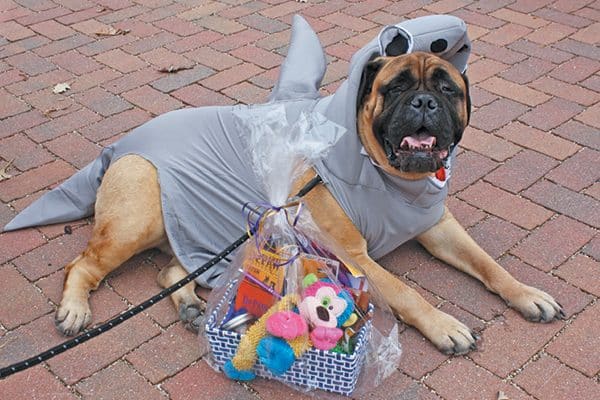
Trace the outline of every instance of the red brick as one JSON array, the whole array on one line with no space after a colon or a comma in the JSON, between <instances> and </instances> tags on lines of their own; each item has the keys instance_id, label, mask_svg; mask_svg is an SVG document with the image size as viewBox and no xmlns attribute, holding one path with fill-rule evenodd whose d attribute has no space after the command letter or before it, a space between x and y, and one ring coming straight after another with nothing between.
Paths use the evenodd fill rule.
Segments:
<instances>
[{"instance_id":1,"label":"red brick","mask_svg":"<svg viewBox=\"0 0 600 400\"><path fill-rule=\"evenodd\" d=\"M158 389L149 383L136 371L124 361L118 361L118 362L102 370L91 377L83 380L75 385L78 392L82 394L84 399L96 399L101 398L107 400L119 400L125 398L142 398L150 400L159 400L165 398Z\"/></svg>"},{"instance_id":2,"label":"red brick","mask_svg":"<svg viewBox=\"0 0 600 400\"><path fill-rule=\"evenodd\" d=\"M197 341L198 339L197 335L188 331L180 324L175 324L160 335L143 344L137 349L126 356L126 360L132 364L137 370L153 383L155 384L170 376L172 376L186 367L191 363L197 361L202 355Z\"/></svg>"},{"instance_id":3,"label":"red brick","mask_svg":"<svg viewBox=\"0 0 600 400\"><path fill-rule=\"evenodd\" d=\"M593 45L597 44L597 38L600 37L600 23L597 22L583 29L581 29L571 36L572 39L575 40Z\"/></svg>"},{"instance_id":4,"label":"red brick","mask_svg":"<svg viewBox=\"0 0 600 400\"><path fill-rule=\"evenodd\" d=\"M108 279L108 283L118 294L126 299L132 304L138 304L144 301L154 294L159 292L162 288L158 286L157 279L158 269L154 267L144 259L138 256L129 260L117 270L115 274L111 275ZM179 317L171 300L168 298L155 305L145 312L162 327L166 327L178 321Z\"/></svg>"},{"instance_id":5,"label":"red brick","mask_svg":"<svg viewBox=\"0 0 600 400\"><path fill-rule=\"evenodd\" d=\"M450 183L450 192L453 193L459 192L483 177L497 166L497 164L489 159L471 151L465 151L458 156L452 171L452 177Z\"/></svg>"},{"instance_id":6,"label":"red brick","mask_svg":"<svg viewBox=\"0 0 600 400\"><path fill-rule=\"evenodd\" d=\"M0 156L6 160L14 159L13 165L17 168L22 171L42 165L55 159L54 157L43 148L32 141L22 134L18 134L5 139L0 140Z\"/></svg>"},{"instance_id":7,"label":"red brick","mask_svg":"<svg viewBox=\"0 0 600 400\"><path fill-rule=\"evenodd\" d=\"M122 48L125 50L124 46L136 40L132 35L124 34L126 35L116 35L98 39L84 46L79 47L77 50L81 53L87 56L94 56L101 53L114 49L118 48Z\"/></svg>"},{"instance_id":8,"label":"red brick","mask_svg":"<svg viewBox=\"0 0 600 400\"><path fill-rule=\"evenodd\" d=\"M44 165L15 176L7 180L0 182L0 199L4 201L9 201L23 196L46 187L60 181L73 173L74 169L63 161L57 161Z\"/></svg>"},{"instance_id":9,"label":"red brick","mask_svg":"<svg viewBox=\"0 0 600 400\"><path fill-rule=\"evenodd\" d=\"M29 6L30 8L34 8L38 11L44 11L42 12L32 13L26 16L24 16L18 19L18 22L24 25L31 25L40 22L52 19L69 13L71 11L63 7L56 7L55 3L48 1L36 1L34 7Z\"/></svg>"},{"instance_id":10,"label":"red brick","mask_svg":"<svg viewBox=\"0 0 600 400\"><path fill-rule=\"evenodd\" d=\"M501 20L488 15L483 14L465 9L459 9L452 14L464 20L468 24L466 25L472 24L480 26L485 28L494 29L504 25L505 22Z\"/></svg>"},{"instance_id":11,"label":"red brick","mask_svg":"<svg viewBox=\"0 0 600 400\"><path fill-rule=\"evenodd\" d=\"M486 214L480 210L475 208L471 206L465 202L454 197L448 197L446 204L449 209L453 215L460 223L464 228L468 228L474 225L480 221L485 218Z\"/></svg>"},{"instance_id":12,"label":"red brick","mask_svg":"<svg viewBox=\"0 0 600 400\"><path fill-rule=\"evenodd\" d=\"M581 255L577 255L561 266L555 271L555 275L559 276L574 285L596 296L600 296L600 263L594 259Z\"/></svg>"},{"instance_id":13,"label":"red brick","mask_svg":"<svg viewBox=\"0 0 600 400\"><path fill-rule=\"evenodd\" d=\"M53 20L48 20L43 22L28 26L29 28L53 40L63 39L70 36L76 33L72 29Z\"/></svg>"},{"instance_id":14,"label":"red brick","mask_svg":"<svg viewBox=\"0 0 600 400\"><path fill-rule=\"evenodd\" d=\"M197 363L187 368L180 373L164 382L161 386L173 399L186 400L195 400L201 398L248 400L256 400L255 395L248 391L241 385L234 384L220 372L215 372L203 359Z\"/></svg>"},{"instance_id":15,"label":"red brick","mask_svg":"<svg viewBox=\"0 0 600 400\"><path fill-rule=\"evenodd\" d=\"M11 70L4 72L0 73L0 87L1 87L12 84L13 83L22 81L26 79L26 75L16 69L11 69Z\"/></svg>"},{"instance_id":16,"label":"red brick","mask_svg":"<svg viewBox=\"0 0 600 400\"><path fill-rule=\"evenodd\" d=\"M598 383L571 369L552 358L543 354L541 357L528 365L524 369L514 380L519 385L538 399L569 400L588 400L594 398L597 394L600 388Z\"/></svg>"},{"instance_id":17,"label":"red brick","mask_svg":"<svg viewBox=\"0 0 600 400\"><path fill-rule=\"evenodd\" d=\"M585 79L596 72L597 72L600 67L600 62L583 57L576 57L562 64L553 71L550 75L555 78L571 83L576 83Z\"/></svg>"},{"instance_id":18,"label":"red brick","mask_svg":"<svg viewBox=\"0 0 600 400\"><path fill-rule=\"evenodd\" d=\"M600 182L597 182L592 185L586 189L584 190L584 194L586 194L593 197L598 200L600 200Z\"/></svg>"},{"instance_id":19,"label":"red brick","mask_svg":"<svg viewBox=\"0 0 600 400\"><path fill-rule=\"evenodd\" d=\"M52 57L52 62L61 67L77 75L81 75L89 73L98 69L102 68L102 65L98 63L91 58L83 55L76 50L71 50Z\"/></svg>"},{"instance_id":20,"label":"red brick","mask_svg":"<svg viewBox=\"0 0 600 400\"><path fill-rule=\"evenodd\" d=\"M3 349L0 353L0 365L5 366L24 360L63 342L66 338L56 330L54 326L54 316L48 314L16 329L9 332L0 338L0 345ZM15 378L22 375L27 375L27 372L15 375ZM0 385L5 381L0 379Z\"/></svg>"},{"instance_id":21,"label":"red brick","mask_svg":"<svg viewBox=\"0 0 600 400\"><path fill-rule=\"evenodd\" d=\"M126 2L115 0L111 0L107 5L106 0L101 0L104 6L113 10L119 10L108 14L106 14L97 18L100 21L108 24L113 23L131 18L137 16L141 14L148 13L149 10L145 7L134 5L130 2Z\"/></svg>"},{"instance_id":22,"label":"red brick","mask_svg":"<svg viewBox=\"0 0 600 400\"><path fill-rule=\"evenodd\" d=\"M551 212L527 200L504 191L484 182L477 182L459 194L458 197L472 205L498 216L526 229L532 229L541 224L552 216Z\"/></svg>"},{"instance_id":23,"label":"red brick","mask_svg":"<svg viewBox=\"0 0 600 400\"><path fill-rule=\"evenodd\" d=\"M518 193L533 184L541 178L550 170L558 164L556 160L531 150L525 149L516 155L492 172L485 176L485 180L496 186L514 193Z\"/></svg>"},{"instance_id":24,"label":"red brick","mask_svg":"<svg viewBox=\"0 0 600 400\"><path fill-rule=\"evenodd\" d=\"M28 28L14 21L3 22L0 26L0 35L12 42L35 35L35 32Z\"/></svg>"},{"instance_id":25,"label":"red brick","mask_svg":"<svg viewBox=\"0 0 600 400\"><path fill-rule=\"evenodd\" d=\"M351 16L342 12L336 12L323 17L323 20L332 24L336 26L348 29L357 32L362 32L377 27L373 23L362 18Z\"/></svg>"},{"instance_id":26,"label":"red brick","mask_svg":"<svg viewBox=\"0 0 600 400\"><path fill-rule=\"evenodd\" d=\"M576 153L581 147L571 142L561 138L532 127L527 126L519 122L514 122L497 131L497 135L525 147L532 149L560 160L563 160Z\"/></svg>"},{"instance_id":27,"label":"red brick","mask_svg":"<svg viewBox=\"0 0 600 400\"><path fill-rule=\"evenodd\" d=\"M549 353L554 355L566 364L591 377L600 372L600 359L598 351L600 347L600 336L591 334L590 336L589 332L597 332L600 328L600 306L595 304L582 312L547 349Z\"/></svg>"},{"instance_id":28,"label":"red brick","mask_svg":"<svg viewBox=\"0 0 600 400\"><path fill-rule=\"evenodd\" d=\"M39 143L55 138L63 134L80 128L87 125L101 120L100 116L86 108L82 108L74 112L52 120L44 124L35 127L26 131L28 137Z\"/></svg>"},{"instance_id":29,"label":"red brick","mask_svg":"<svg viewBox=\"0 0 600 400\"><path fill-rule=\"evenodd\" d=\"M490 132L502 127L519 117L527 111L527 107L523 105L507 99L502 98L480 108L474 112L471 118L471 125L482 130Z\"/></svg>"},{"instance_id":30,"label":"red brick","mask_svg":"<svg viewBox=\"0 0 600 400\"><path fill-rule=\"evenodd\" d=\"M527 124L546 131L556 127L561 124L569 120L584 109L579 105L569 101L557 98L553 98L547 102L536 107L519 118L523 122Z\"/></svg>"},{"instance_id":31,"label":"red brick","mask_svg":"<svg viewBox=\"0 0 600 400\"><path fill-rule=\"evenodd\" d=\"M253 43L267 36L273 36L257 30L250 28L230 35L226 35L221 39L213 42L209 45L215 49L224 52L230 51L236 48ZM281 32L281 36L275 36L285 38L283 41L284 46L289 40L289 32ZM268 48L257 43L261 47L268 49Z\"/></svg>"},{"instance_id":32,"label":"red brick","mask_svg":"<svg viewBox=\"0 0 600 400\"><path fill-rule=\"evenodd\" d=\"M509 69L499 75L510 81L522 84L528 83L546 74L555 68L555 65L548 61L537 58L531 57L519 63L514 65ZM533 85L531 86L541 91L545 91Z\"/></svg>"},{"instance_id":33,"label":"red brick","mask_svg":"<svg viewBox=\"0 0 600 400\"><path fill-rule=\"evenodd\" d=\"M21 96L22 99L32 106L39 110L48 117L57 118L77 110L82 107L78 104L68 95L56 94L49 90L41 90L39 91Z\"/></svg>"},{"instance_id":34,"label":"red brick","mask_svg":"<svg viewBox=\"0 0 600 400\"><path fill-rule=\"evenodd\" d=\"M411 270L430 262L432 257L417 241L412 240L403 244L390 253L378 260L378 263L389 271L398 276L402 276Z\"/></svg>"},{"instance_id":35,"label":"red brick","mask_svg":"<svg viewBox=\"0 0 600 400\"><path fill-rule=\"evenodd\" d=\"M133 109L117 114L93 124L79 130L84 136L93 141L96 142L112 137L120 133L128 131L131 129L136 127L149 120L152 117L147 113L137 109Z\"/></svg>"},{"instance_id":36,"label":"red brick","mask_svg":"<svg viewBox=\"0 0 600 400\"><path fill-rule=\"evenodd\" d=\"M368 392L361 392L362 388L360 385L353 394L352 398L359 400L367 400L408 399L431 400L441 400L441 398L433 393L423 384L415 381L396 371L395 371L377 387L373 390L366 389ZM273 396L268 398L285 398L283 397ZM258 391L262 395L263 391ZM290 400L295 398L290 397Z\"/></svg>"},{"instance_id":37,"label":"red brick","mask_svg":"<svg viewBox=\"0 0 600 400\"><path fill-rule=\"evenodd\" d=\"M163 74L163 77L150 83L152 87L161 91L161 92L168 93L186 86L193 83L201 81L204 78L214 73L212 69L205 67L201 65L197 65L191 69L179 71L175 73L171 73Z\"/></svg>"},{"instance_id":38,"label":"red brick","mask_svg":"<svg viewBox=\"0 0 600 400\"><path fill-rule=\"evenodd\" d=\"M425 6L424 9L432 13L443 14L449 13L456 10L464 7L470 3L470 1L458 0L442 0L430 5Z\"/></svg>"},{"instance_id":39,"label":"red brick","mask_svg":"<svg viewBox=\"0 0 600 400\"><path fill-rule=\"evenodd\" d=\"M160 48L165 45L176 41L179 37L169 32L162 31L157 34L150 37L140 39L134 42L128 44L121 47L121 49L128 53L135 55L148 52L155 49Z\"/></svg>"},{"instance_id":40,"label":"red brick","mask_svg":"<svg viewBox=\"0 0 600 400\"><path fill-rule=\"evenodd\" d=\"M440 261L434 259L428 263L420 266L408 273L408 278L414 281L420 286L432 292L465 310L485 320L490 320L504 311L507 306L501 298L490 292L479 282L475 279L455 269L444 264Z\"/></svg>"},{"instance_id":41,"label":"red brick","mask_svg":"<svg viewBox=\"0 0 600 400\"><path fill-rule=\"evenodd\" d=\"M131 104L119 97L100 88L94 88L74 95L74 98L80 103L103 116L110 116L132 108Z\"/></svg>"},{"instance_id":42,"label":"red brick","mask_svg":"<svg viewBox=\"0 0 600 400\"><path fill-rule=\"evenodd\" d=\"M154 67L150 67L142 70L129 73L119 77L104 84L103 87L115 94L120 94L127 91L132 90L149 83L161 78L165 75L160 72Z\"/></svg>"},{"instance_id":43,"label":"red brick","mask_svg":"<svg viewBox=\"0 0 600 400\"><path fill-rule=\"evenodd\" d=\"M246 82L243 82L225 89L222 92L226 95L232 98L237 101L245 104L262 103L267 101L269 95L269 91L258 87L250 83Z\"/></svg>"},{"instance_id":44,"label":"red brick","mask_svg":"<svg viewBox=\"0 0 600 400\"><path fill-rule=\"evenodd\" d=\"M125 20L114 24L113 27L117 29L128 30L130 31L130 34L140 38L148 37L157 34L162 30L152 24L136 20Z\"/></svg>"},{"instance_id":45,"label":"red brick","mask_svg":"<svg viewBox=\"0 0 600 400\"><path fill-rule=\"evenodd\" d=\"M450 361L439 368L431 375L425 379L424 383L432 388L445 399L450 400L481 399L492 399L497 398L498 392L503 391L511 400L526 399L534 400L533 398L500 379L489 372L475 365L473 362L463 358L455 358Z\"/></svg>"},{"instance_id":46,"label":"red brick","mask_svg":"<svg viewBox=\"0 0 600 400\"><path fill-rule=\"evenodd\" d=\"M6 398L13 399L49 399L74 400L78 398L75 394L71 393L69 389L61 384L52 373L47 370L42 366L37 366L9 377L0 381L0 390Z\"/></svg>"},{"instance_id":47,"label":"red brick","mask_svg":"<svg viewBox=\"0 0 600 400\"><path fill-rule=\"evenodd\" d=\"M0 22L4 22L19 18L25 16L29 15L33 12L26 8L17 6L12 0L7 0L2 3L4 7L2 15L0 15Z\"/></svg>"},{"instance_id":48,"label":"red brick","mask_svg":"<svg viewBox=\"0 0 600 400\"><path fill-rule=\"evenodd\" d=\"M564 326L564 322L555 321L548 324L540 324L527 321L515 311L509 310L498 320L484 330L482 336L481 344L478 351L470 354L474 362L501 377L506 378L509 374L522 366L534 355L541 350L546 343Z\"/></svg>"},{"instance_id":49,"label":"red brick","mask_svg":"<svg viewBox=\"0 0 600 400\"><path fill-rule=\"evenodd\" d=\"M518 0L509 6L511 9L522 12L527 13L534 11L552 2L551 0Z\"/></svg>"},{"instance_id":50,"label":"red brick","mask_svg":"<svg viewBox=\"0 0 600 400\"><path fill-rule=\"evenodd\" d=\"M409 327L400 335L400 340L402 347L402 353L399 370L415 379L418 379L437 369L442 363L448 360L449 356L443 354L427 339L418 331L415 328Z\"/></svg>"},{"instance_id":51,"label":"red brick","mask_svg":"<svg viewBox=\"0 0 600 400\"><path fill-rule=\"evenodd\" d=\"M162 20L152 23L157 27L162 29L173 33L180 36L189 36L197 33L202 30L200 24L193 23L180 18L174 17L169 17Z\"/></svg>"},{"instance_id":52,"label":"red brick","mask_svg":"<svg viewBox=\"0 0 600 400\"><path fill-rule=\"evenodd\" d=\"M513 255L543 271L549 271L563 263L593 237L594 233L593 229L569 218L562 215L548 222L535 231L511 251Z\"/></svg>"},{"instance_id":53,"label":"red brick","mask_svg":"<svg viewBox=\"0 0 600 400\"><path fill-rule=\"evenodd\" d=\"M134 56L126 53L120 49L116 49L99 55L95 57L96 60L104 64L121 72L126 73L135 71L143 68L147 65L145 62Z\"/></svg>"},{"instance_id":54,"label":"red brick","mask_svg":"<svg viewBox=\"0 0 600 400\"><path fill-rule=\"evenodd\" d=\"M576 85L572 85L550 77L543 77L531 83L530 85L540 91L574 102L587 106L591 106L600 100L600 94Z\"/></svg>"},{"instance_id":55,"label":"red brick","mask_svg":"<svg viewBox=\"0 0 600 400\"><path fill-rule=\"evenodd\" d=\"M595 105L587 109L583 112L575 117L578 120L586 124L594 127L600 130L600 115L599 117L600 110L600 103L596 103Z\"/></svg>"},{"instance_id":56,"label":"red brick","mask_svg":"<svg viewBox=\"0 0 600 400\"><path fill-rule=\"evenodd\" d=\"M479 223L468 230L473 239L493 258L496 259L502 255L519 241L527 235L526 231L510 223L492 216Z\"/></svg>"},{"instance_id":57,"label":"red brick","mask_svg":"<svg viewBox=\"0 0 600 400\"><path fill-rule=\"evenodd\" d=\"M205 28L219 33L223 35L231 35L239 32L244 30L245 26L239 23L234 20L230 20L216 15L211 15L200 18L196 23Z\"/></svg>"},{"instance_id":58,"label":"red brick","mask_svg":"<svg viewBox=\"0 0 600 400\"><path fill-rule=\"evenodd\" d=\"M31 108L26 103L16 98L8 93L4 90L0 88L0 119L4 119L4 118L19 114L23 112L27 111Z\"/></svg>"},{"instance_id":59,"label":"red brick","mask_svg":"<svg viewBox=\"0 0 600 400\"><path fill-rule=\"evenodd\" d=\"M205 30L194 35L186 37L171 43L165 46L168 49L176 53L181 53L193 50L213 42L222 38L223 35L209 30Z\"/></svg>"},{"instance_id":60,"label":"red brick","mask_svg":"<svg viewBox=\"0 0 600 400\"><path fill-rule=\"evenodd\" d=\"M245 46L236 49L231 52L231 55L240 59L257 65L260 67L267 69L280 65L284 59L279 55L254 46Z\"/></svg>"},{"instance_id":61,"label":"red brick","mask_svg":"<svg viewBox=\"0 0 600 400\"><path fill-rule=\"evenodd\" d=\"M540 181L523 193L524 196L548 208L571 217L596 228L600 227L600 215L597 211L600 206L600 202L593 198L570 190L554 184L548 181Z\"/></svg>"},{"instance_id":62,"label":"red brick","mask_svg":"<svg viewBox=\"0 0 600 400\"><path fill-rule=\"evenodd\" d=\"M220 72L205 79L201 83L202 85L210 89L216 90L220 90L246 80L262 72L263 70L253 64L243 63L243 64L235 66L230 69Z\"/></svg>"},{"instance_id":63,"label":"red brick","mask_svg":"<svg viewBox=\"0 0 600 400\"><path fill-rule=\"evenodd\" d=\"M158 48L153 50L146 53L140 55L140 57L147 62L153 64L158 70L172 66L181 67L189 66L193 66L193 64L190 60L183 56L172 52L163 48Z\"/></svg>"},{"instance_id":64,"label":"red brick","mask_svg":"<svg viewBox=\"0 0 600 400\"><path fill-rule=\"evenodd\" d=\"M568 25L568 26L576 28L582 28L587 26L593 22L586 18L580 17L576 15L567 13L561 12L553 8L544 8L535 12L535 16L539 16L547 20L554 21L560 24Z\"/></svg>"},{"instance_id":65,"label":"red brick","mask_svg":"<svg viewBox=\"0 0 600 400\"><path fill-rule=\"evenodd\" d=\"M509 44L518 39L528 34L533 30L524 26L512 23L508 23L499 28L492 31L480 39L496 45L503 46Z\"/></svg>"},{"instance_id":66,"label":"red brick","mask_svg":"<svg viewBox=\"0 0 600 400\"><path fill-rule=\"evenodd\" d=\"M49 366L55 374L68 384L72 384L101 370L132 350L161 332L146 316L139 315L112 329L99 336L48 361Z\"/></svg>"},{"instance_id":67,"label":"red brick","mask_svg":"<svg viewBox=\"0 0 600 400\"><path fill-rule=\"evenodd\" d=\"M101 148L97 145L84 138L80 135L75 133L68 133L44 144L46 147L55 154L71 164L78 168L83 168L100 154Z\"/></svg>"},{"instance_id":68,"label":"red brick","mask_svg":"<svg viewBox=\"0 0 600 400\"><path fill-rule=\"evenodd\" d=\"M277 19L272 18L268 18L264 16L257 13L244 16L238 19L239 22L246 26L263 32L270 33L274 33L283 31L289 29L289 25L286 24ZM219 14L223 17L223 12Z\"/></svg>"},{"instance_id":69,"label":"red brick","mask_svg":"<svg viewBox=\"0 0 600 400\"><path fill-rule=\"evenodd\" d=\"M585 80L579 83L580 85L585 87L591 90L598 92L600 91L600 76L598 75L594 75L592 76L591 76Z\"/></svg>"},{"instance_id":70,"label":"red brick","mask_svg":"<svg viewBox=\"0 0 600 400\"><path fill-rule=\"evenodd\" d=\"M504 257L500 260L500 264L514 277L519 281L527 285L532 286L544 291L552 296L560 303L567 318L582 311L593 299L593 297L561 279L528 265L516 258L510 255Z\"/></svg>"},{"instance_id":71,"label":"red brick","mask_svg":"<svg viewBox=\"0 0 600 400\"><path fill-rule=\"evenodd\" d=\"M228 54L217 51L209 47L202 47L185 54L186 57L194 60L215 70L220 71L230 68L242 62L240 60Z\"/></svg>"},{"instance_id":72,"label":"red brick","mask_svg":"<svg viewBox=\"0 0 600 400\"><path fill-rule=\"evenodd\" d=\"M193 21L205 16L212 15L218 13L222 10L227 8L227 4L219 2L210 2L185 11L178 14L178 18L179 17L189 21ZM229 19L234 19L233 17Z\"/></svg>"},{"instance_id":73,"label":"red brick","mask_svg":"<svg viewBox=\"0 0 600 400\"><path fill-rule=\"evenodd\" d=\"M106 67L78 77L77 77L72 81L71 86L70 92L75 93L83 91L94 87L99 86L104 83L115 79L122 76L122 74L110 68Z\"/></svg>"},{"instance_id":74,"label":"red brick","mask_svg":"<svg viewBox=\"0 0 600 400\"><path fill-rule=\"evenodd\" d=\"M27 52L21 54L15 55L6 59L9 64L17 68L21 71L29 75L35 76L40 74L54 70L56 67L53 63L31 52Z\"/></svg>"},{"instance_id":75,"label":"red brick","mask_svg":"<svg viewBox=\"0 0 600 400\"><path fill-rule=\"evenodd\" d=\"M89 43L93 41L94 39L88 36L81 34L77 34L57 41L53 41L46 45L42 47L37 48L34 52L38 55L42 57L47 57L56 55L63 52L68 51Z\"/></svg>"},{"instance_id":76,"label":"red brick","mask_svg":"<svg viewBox=\"0 0 600 400\"><path fill-rule=\"evenodd\" d=\"M41 294L21 275L17 271L14 267L6 265L0 268L0 272L3 278L0 282L0 300L4 306L0 310L0 321L4 327L10 330L22 324L27 323L53 310L46 298Z\"/></svg>"},{"instance_id":77,"label":"red brick","mask_svg":"<svg viewBox=\"0 0 600 400\"><path fill-rule=\"evenodd\" d=\"M267 17L275 18L276 17L280 17L294 13L298 12L303 9L309 5L306 3L295 3L285 2L272 7L261 10L259 13Z\"/></svg>"},{"instance_id":78,"label":"red brick","mask_svg":"<svg viewBox=\"0 0 600 400\"><path fill-rule=\"evenodd\" d=\"M192 84L172 92L171 95L185 103L195 107L221 105L231 105L236 102L230 98L219 93L205 88L197 84Z\"/></svg>"},{"instance_id":79,"label":"red brick","mask_svg":"<svg viewBox=\"0 0 600 400\"><path fill-rule=\"evenodd\" d=\"M64 235L52 240L46 244L24 254L13 262L20 272L25 275L28 279L33 281L50 274L60 269L75 258L85 247L90 236L91 227L87 226L84 230L79 229L77 234L69 235Z\"/></svg>"},{"instance_id":80,"label":"red brick","mask_svg":"<svg viewBox=\"0 0 600 400\"><path fill-rule=\"evenodd\" d=\"M473 52L477 55L482 56L496 60L510 65L515 64L527 58L527 56L523 54L511 50L505 46L499 46L481 41L477 41L473 46Z\"/></svg>"},{"instance_id":81,"label":"red brick","mask_svg":"<svg viewBox=\"0 0 600 400\"><path fill-rule=\"evenodd\" d=\"M596 182L600 179L600 172L591 167L600 159L600 152L591 149L583 148L582 150L563 162L556 168L547 175L547 178L557 183L574 191L580 191Z\"/></svg>"},{"instance_id":82,"label":"red brick","mask_svg":"<svg viewBox=\"0 0 600 400\"><path fill-rule=\"evenodd\" d=\"M573 57L573 55L567 52L551 47L547 47L534 42L529 41L525 39L521 39L507 46L511 49L525 54L555 63L561 63Z\"/></svg>"},{"instance_id":83,"label":"red brick","mask_svg":"<svg viewBox=\"0 0 600 400\"><path fill-rule=\"evenodd\" d=\"M479 153L496 161L504 161L518 153L520 148L501 138L474 128L468 127L465 132L463 138L460 143L461 147L478 152Z\"/></svg>"},{"instance_id":84,"label":"red brick","mask_svg":"<svg viewBox=\"0 0 600 400\"><path fill-rule=\"evenodd\" d=\"M526 36L526 39L535 42L539 44L546 45L554 43L570 35L576 31L574 28L560 24L556 23L551 23L543 27Z\"/></svg>"},{"instance_id":85,"label":"red brick","mask_svg":"<svg viewBox=\"0 0 600 400\"><path fill-rule=\"evenodd\" d=\"M472 104L472 107L476 109L488 104L498 99L499 97L487 91L482 89L477 86L471 86L470 91L471 100Z\"/></svg>"},{"instance_id":86,"label":"red brick","mask_svg":"<svg viewBox=\"0 0 600 400\"><path fill-rule=\"evenodd\" d=\"M168 95L154 89L146 85L145 85L137 89L132 90L121 95L127 100L141 108L155 115L161 114L184 107L182 103Z\"/></svg>"},{"instance_id":87,"label":"red brick","mask_svg":"<svg viewBox=\"0 0 600 400\"><path fill-rule=\"evenodd\" d=\"M95 7L91 6L90 8L83 8L70 13L60 17L55 20L65 25L69 25L70 26L79 22L89 20L92 18L108 13L108 10L104 9L103 11L102 7ZM82 3L76 2L80 5Z\"/></svg>"},{"instance_id":88,"label":"red brick","mask_svg":"<svg viewBox=\"0 0 600 400\"><path fill-rule=\"evenodd\" d=\"M155 7L152 11L148 10L144 13L139 16L139 19L145 22L156 22L175 15L186 10L186 6L181 4L174 4L164 3L159 7Z\"/></svg>"},{"instance_id":89,"label":"red brick","mask_svg":"<svg viewBox=\"0 0 600 400\"><path fill-rule=\"evenodd\" d=\"M490 15L496 18L499 18L504 20L510 22L536 29L548 24L548 22L540 18L535 17L525 13L514 11L508 8L501 8L490 14Z\"/></svg>"}]
</instances>

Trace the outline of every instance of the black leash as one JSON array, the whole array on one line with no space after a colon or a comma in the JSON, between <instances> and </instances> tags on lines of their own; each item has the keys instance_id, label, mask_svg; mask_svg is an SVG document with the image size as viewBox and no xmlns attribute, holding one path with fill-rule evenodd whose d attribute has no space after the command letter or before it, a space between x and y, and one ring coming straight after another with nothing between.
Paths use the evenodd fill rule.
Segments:
<instances>
[{"instance_id":1,"label":"black leash","mask_svg":"<svg viewBox=\"0 0 600 400\"><path fill-rule=\"evenodd\" d=\"M155 304L192 281L200 275L224 259L236 249L244 243L249 237L247 232L239 238L216 256L179 281L147 300L133 308L126 311L106 322L35 356L22 361L0 369L0 379L5 378L17 372L27 369L79 345L113 328L143 311ZM298 193L295 197L302 197L323 181L320 176L316 174Z\"/></svg>"}]
</instances>

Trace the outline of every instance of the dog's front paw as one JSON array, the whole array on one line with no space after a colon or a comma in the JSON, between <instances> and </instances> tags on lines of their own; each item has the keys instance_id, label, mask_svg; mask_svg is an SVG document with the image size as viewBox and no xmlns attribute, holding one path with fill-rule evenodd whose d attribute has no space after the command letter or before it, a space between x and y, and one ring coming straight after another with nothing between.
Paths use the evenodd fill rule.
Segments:
<instances>
[{"instance_id":1,"label":"dog's front paw","mask_svg":"<svg viewBox=\"0 0 600 400\"><path fill-rule=\"evenodd\" d=\"M506 300L509 306L519 311L527 320L535 322L550 322L556 319L563 319L565 315L561 305L555 301L553 297L542 291L533 287L521 284L511 297Z\"/></svg>"},{"instance_id":2,"label":"dog's front paw","mask_svg":"<svg viewBox=\"0 0 600 400\"><path fill-rule=\"evenodd\" d=\"M58 330L65 335L72 336L83 330L91 321L92 314L87 301L80 301L65 299L63 298L55 314L55 324Z\"/></svg>"},{"instance_id":3,"label":"dog's front paw","mask_svg":"<svg viewBox=\"0 0 600 400\"><path fill-rule=\"evenodd\" d=\"M443 353L449 355L461 355L477 349L476 341L479 339L479 335L474 332L469 328L455 318L441 311L435 309L436 312L433 318L427 318L427 325L420 331Z\"/></svg>"}]
</instances>

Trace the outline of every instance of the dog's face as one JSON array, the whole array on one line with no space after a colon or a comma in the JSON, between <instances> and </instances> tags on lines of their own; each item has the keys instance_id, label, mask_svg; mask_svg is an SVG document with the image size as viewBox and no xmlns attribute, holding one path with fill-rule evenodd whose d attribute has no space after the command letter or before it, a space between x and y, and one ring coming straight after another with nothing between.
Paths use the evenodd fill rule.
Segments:
<instances>
[{"instance_id":1,"label":"dog's face","mask_svg":"<svg viewBox=\"0 0 600 400\"><path fill-rule=\"evenodd\" d=\"M470 103L467 79L452 64L434 55L427 53L414 53L393 57L377 57L365 66L358 95L358 130L363 145L373 160L388 173L410 179L418 179L438 170L449 155L451 146L459 141L468 123L470 111Z\"/></svg>"}]
</instances>

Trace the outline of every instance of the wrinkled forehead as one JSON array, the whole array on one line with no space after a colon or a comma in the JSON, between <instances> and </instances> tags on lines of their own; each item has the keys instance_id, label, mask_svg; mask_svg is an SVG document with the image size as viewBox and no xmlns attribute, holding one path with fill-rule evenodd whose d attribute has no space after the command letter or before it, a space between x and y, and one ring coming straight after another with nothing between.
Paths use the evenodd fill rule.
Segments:
<instances>
[{"instance_id":1,"label":"wrinkled forehead","mask_svg":"<svg viewBox=\"0 0 600 400\"><path fill-rule=\"evenodd\" d=\"M415 80L430 79L434 77L449 79L459 84L463 84L463 80L459 71L449 62L437 56L426 53L412 53L404 55L384 58L385 62L378 77L381 85L386 85L400 76L409 76Z\"/></svg>"}]
</instances>

